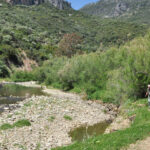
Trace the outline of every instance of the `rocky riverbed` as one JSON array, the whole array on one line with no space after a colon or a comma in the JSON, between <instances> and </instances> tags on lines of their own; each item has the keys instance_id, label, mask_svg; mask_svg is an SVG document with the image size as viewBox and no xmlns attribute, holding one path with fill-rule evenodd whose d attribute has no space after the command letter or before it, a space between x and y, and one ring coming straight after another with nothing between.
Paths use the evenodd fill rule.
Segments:
<instances>
[{"instance_id":1,"label":"rocky riverbed","mask_svg":"<svg viewBox=\"0 0 150 150\"><path fill-rule=\"evenodd\" d=\"M106 107L101 104L95 102L82 100L80 96L70 93L65 93L61 91L57 90L49 89L45 89L44 91L52 95L50 96L34 96L18 103L9 105L9 108L5 107L4 112L0 116L0 125L7 123L13 124L15 122L21 119L27 119L31 122L31 126L27 127L8 129L10 130L0 130L0 150L18 150L23 149L30 150L34 150L38 148L41 150L49 150L54 147L62 146L67 145L72 143L71 138L68 134L70 130L80 126L87 125L87 126L95 124L101 122L113 120L115 117L116 113L110 112L112 113L105 113L108 111Z\"/></svg>"}]
</instances>

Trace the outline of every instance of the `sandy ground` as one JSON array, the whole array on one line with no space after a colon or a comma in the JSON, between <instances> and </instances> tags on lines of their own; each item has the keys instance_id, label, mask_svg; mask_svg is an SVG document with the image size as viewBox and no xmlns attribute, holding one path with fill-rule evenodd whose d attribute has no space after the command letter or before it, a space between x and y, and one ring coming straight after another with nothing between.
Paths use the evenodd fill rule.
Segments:
<instances>
[{"instance_id":1,"label":"sandy ground","mask_svg":"<svg viewBox=\"0 0 150 150\"><path fill-rule=\"evenodd\" d=\"M138 140L135 144L131 144L127 150L150 150L150 137L147 138L143 140L139 141Z\"/></svg>"}]
</instances>

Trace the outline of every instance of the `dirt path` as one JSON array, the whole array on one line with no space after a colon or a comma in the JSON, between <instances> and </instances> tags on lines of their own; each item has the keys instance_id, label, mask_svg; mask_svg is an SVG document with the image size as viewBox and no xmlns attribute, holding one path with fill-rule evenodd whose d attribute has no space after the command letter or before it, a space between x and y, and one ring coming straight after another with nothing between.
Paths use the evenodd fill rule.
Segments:
<instances>
[{"instance_id":1,"label":"dirt path","mask_svg":"<svg viewBox=\"0 0 150 150\"><path fill-rule=\"evenodd\" d=\"M128 149L129 150L150 150L150 137L147 138L143 140L139 141L138 140L135 144L131 144Z\"/></svg>"},{"instance_id":2,"label":"dirt path","mask_svg":"<svg viewBox=\"0 0 150 150\"><path fill-rule=\"evenodd\" d=\"M19 150L21 146L22 149L31 150L35 150L38 146L40 150L50 150L50 148L60 146L71 144L71 137L69 137L68 132L74 128L84 125L92 125L101 122L114 119L114 114L105 114L105 108L103 105L90 101L83 101L80 96L70 93L66 93L62 91L58 90L50 89L46 89L44 86L44 91L50 94L52 96L35 96L27 99L17 104L11 104L17 106L14 110L11 111L7 110L0 115L0 125L7 123L13 124L15 122L21 119L28 119L31 123L31 127L16 128L4 131L0 131L0 149L11 150ZM18 83L27 86L32 86L37 87L32 81L27 83ZM68 116L73 120L66 120L63 116Z\"/></svg>"}]
</instances>

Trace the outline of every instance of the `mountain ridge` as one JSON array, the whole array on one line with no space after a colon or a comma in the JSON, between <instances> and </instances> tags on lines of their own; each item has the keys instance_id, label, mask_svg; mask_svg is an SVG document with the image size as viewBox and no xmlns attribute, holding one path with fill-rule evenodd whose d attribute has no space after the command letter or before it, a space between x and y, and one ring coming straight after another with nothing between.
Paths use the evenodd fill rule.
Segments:
<instances>
[{"instance_id":1,"label":"mountain ridge","mask_svg":"<svg viewBox=\"0 0 150 150\"><path fill-rule=\"evenodd\" d=\"M65 10L63 9L68 9L72 8L71 5L72 4L64 0L5 0L6 2L12 5L29 5L27 6L32 5L37 5L45 3L49 3L58 8L58 9Z\"/></svg>"},{"instance_id":2,"label":"mountain ridge","mask_svg":"<svg viewBox=\"0 0 150 150\"><path fill-rule=\"evenodd\" d=\"M131 21L134 21L142 23L149 23L150 25L150 15L149 17L150 9L150 1L148 0L99 0L98 2L89 4L84 6L84 7L79 10L85 13L91 15L95 15L104 18L116 18L127 19Z\"/></svg>"}]
</instances>

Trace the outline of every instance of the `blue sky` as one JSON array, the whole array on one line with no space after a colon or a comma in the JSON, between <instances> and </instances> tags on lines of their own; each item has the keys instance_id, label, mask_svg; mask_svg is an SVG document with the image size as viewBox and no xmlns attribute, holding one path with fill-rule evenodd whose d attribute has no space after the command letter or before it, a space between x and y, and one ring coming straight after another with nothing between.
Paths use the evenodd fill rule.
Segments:
<instances>
[{"instance_id":1,"label":"blue sky","mask_svg":"<svg viewBox=\"0 0 150 150\"><path fill-rule=\"evenodd\" d=\"M84 5L89 3L99 1L97 0L67 0L67 1L71 2L73 8L77 10L84 6Z\"/></svg>"}]
</instances>

